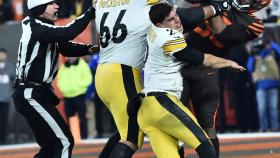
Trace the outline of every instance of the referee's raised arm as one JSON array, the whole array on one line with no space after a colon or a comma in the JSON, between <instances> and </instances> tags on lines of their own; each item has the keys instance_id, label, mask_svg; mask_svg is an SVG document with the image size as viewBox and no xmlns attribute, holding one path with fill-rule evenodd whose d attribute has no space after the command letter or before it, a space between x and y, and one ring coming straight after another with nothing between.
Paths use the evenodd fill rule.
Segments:
<instances>
[{"instance_id":1,"label":"referee's raised arm","mask_svg":"<svg viewBox=\"0 0 280 158\"><path fill-rule=\"evenodd\" d=\"M95 14L95 9L91 6L85 13L80 16L75 20L72 21L72 22L65 26L55 26L52 24L46 23L42 21L35 18L31 18L30 20L30 24L31 30L35 37L38 41L47 42L63 42L67 41L72 40L82 32L87 26L90 21L94 18Z\"/></svg>"}]
</instances>

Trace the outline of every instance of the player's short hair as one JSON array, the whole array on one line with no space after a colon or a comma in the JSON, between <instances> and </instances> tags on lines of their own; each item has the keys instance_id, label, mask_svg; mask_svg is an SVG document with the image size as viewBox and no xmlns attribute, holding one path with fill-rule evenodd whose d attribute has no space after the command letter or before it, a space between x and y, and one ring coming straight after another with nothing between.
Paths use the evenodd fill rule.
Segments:
<instances>
[{"instance_id":1,"label":"player's short hair","mask_svg":"<svg viewBox=\"0 0 280 158\"><path fill-rule=\"evenodd\" d=\"M156 4L152 6L151 7L151 8L149 12L149 16L152 23L155 25L158 23L162 23L167 16L168 18L168 16L173 8L174 7L170 5L165 3L158 3L160 4Z\"/></svg>"},{"instance_id":2,"label":"player's short hair","mask_svg":"<svg viewBox=\"0 0 280 158\"><path fill-rule=\"evenodd\" d=\"M0 48L0 52L7 53L7 50L4 48Z\"/></svg>"}]
</instances>

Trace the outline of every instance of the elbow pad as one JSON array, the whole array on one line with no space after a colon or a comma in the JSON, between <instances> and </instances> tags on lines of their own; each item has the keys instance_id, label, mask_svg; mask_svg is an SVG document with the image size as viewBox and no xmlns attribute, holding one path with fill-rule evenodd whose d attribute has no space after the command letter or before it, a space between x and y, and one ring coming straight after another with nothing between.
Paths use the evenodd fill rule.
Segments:
<instances>
[{"instance_id":1,"label":"elbow pad","mask_svg":"<svg viewBox=\"0 0 280 158\"><path fill-rule=\"evenodd\" d=\"M178 60L183 61L196 65L202 65L204 60L204 53L201 52L197 50L192 48L189 46L188 46L182 50L175 53L172 55Z\"/></svg>"}]
</instances>

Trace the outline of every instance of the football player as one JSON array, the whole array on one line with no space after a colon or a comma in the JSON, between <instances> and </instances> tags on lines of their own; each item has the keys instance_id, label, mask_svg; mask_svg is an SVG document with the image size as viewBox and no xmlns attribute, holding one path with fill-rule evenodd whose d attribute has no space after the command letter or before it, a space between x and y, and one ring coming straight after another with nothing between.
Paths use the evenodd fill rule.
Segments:
<instances>
[{"instance_id":1,"label":"football player","mask_svg":"<svg viewBox=\"0 0 280 158\"><path fill-rule=\"evenodd\" d=\"M209 54L204 54L198 51L192 50L187 44L182 33L183 29L180 19L176 12L176 8L164 3L152 6L149 15L153 24L148 30L147 40L149 48L147 60L144 69L144 88L142 92L145 96L138 112L138 122L140 127L149 138L152 148L158 158L179 158L178 148L178 140L181 140L196 150L200 158L216 158L216 154L214 148L207 135L200 126L192 113L181 103L180 99L183 88L183 79L181 75L180 70L185 62L212 67L213 68L222 68L226 67L242 71L246 70L243 67L232 61L214 56Z\"/></svg>"},{"instance_id":2,"label":"football player","mask_svg":"<svg viewBox=\"0 0 280 158\"><path fill-rule=\"evenodd\" d=\"M233 0L232 5L233 6L231 10L204 22L187 34L186 39L187 43L192 47L204 52L210 53L219 56L224 57L229 50L234 46L251 40L258 37L265 29L261 20L253 14L255 12L267 6L271 0ZM219 153L219 140L218 140L215 128L215 121L217 109L220 101L220 90L218 80L218 71L211 69L193 65L187 65L182 69L182 73L184 80L184 89L182 97L182 101L185 105L189 105L188 101L190 97L191 99L195 114L201 127L205 130L215 147L218 157ZM207 3L207 0L185 0L194 3ZM178 13L180 17L184 18L184 15ZM183 28L187 28L185 24Z\"/></svg>"},{"instance_id":3,"label":"football player","mask_svg":"<svg viewBox=\"0 0 280 158\"><path fill-rule=\"evenodd\" d=\"M101 47L99 64L96 71L96 79L95 81L97 93L108 108L112 114L118 130L109 140L105 146L99 157L102 158L114 158L131 157L137 149L141 146L143 138L143 133L139 129L136 117L128 117L126 110L128 100L139 93L142 89L141 73L145 58L147 45L146 40L147 29L150 24L148 13L151 4L159 3L159 0L121 0L117 1L113 0L99 0L96 4L96 19L97 29L100 34L100 43ZM192 23L192 21L202 21L217 14L221 13L222 10L226 10L230 7L222 5L222 1L218 0L209 6L188 9L194 13L190 21L189 19L188 23Z\"/></svg>"}]
</instances>

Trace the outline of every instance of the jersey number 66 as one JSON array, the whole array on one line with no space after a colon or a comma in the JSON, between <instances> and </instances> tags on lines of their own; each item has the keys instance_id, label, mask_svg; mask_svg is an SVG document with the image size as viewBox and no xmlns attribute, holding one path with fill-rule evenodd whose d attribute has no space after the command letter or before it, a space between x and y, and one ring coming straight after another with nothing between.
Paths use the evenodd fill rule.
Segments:
<instances>
[{"instance_id":1,"label":"jersey number 66","mask_svg":"<svg viewBox=\"0 0 280 158\"><path fill-rule=\"evenodd\" d=\"M113 28L113 32L112 35L111 35L109 27L104 25L107 18L109 14L109 12L105 12L102 17L100 25L100 43L103 48L105 48L109 45L109 41L111 38L112 36L112 41L115 43L119 43L123 42L127 35L127 27L125 24L121 23L121 21L126 11L127 10L121 10L121 11L119 14L115 24ZM121 35L118 37L117 37L119 29L121 31Z\"/></svg>"}]
</instances>

